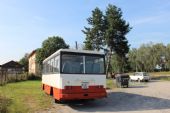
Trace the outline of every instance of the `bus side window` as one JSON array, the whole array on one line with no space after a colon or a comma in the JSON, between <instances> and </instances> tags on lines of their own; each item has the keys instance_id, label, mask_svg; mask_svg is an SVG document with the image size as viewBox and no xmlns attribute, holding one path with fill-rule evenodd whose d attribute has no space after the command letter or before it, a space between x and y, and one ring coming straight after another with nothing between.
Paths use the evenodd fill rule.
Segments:
<instances>
[{"instance_id":1,"label":"bus side window","mask_svg":"<svg viewBox=\"0 0 170 113\"><path fill-rule=\"evenodd\" d=\"M46 72L46 65L47 64L43 63L43 74L47 73Z\"/></svg>"},{"instance_id":2,"label":"bus side window","mask_svg":"<svg viewBox=\"0 0 170 113\"><path fill-rule=\"evenodd\" d=\"M59 57L57 55L54 59L54 64L53 69L54 67L54 72L57 73L59 72Z\"/></svg>"},{"instance_id":3,"label":"bus side window","mask_svg":"<svg viewBox=\"0 0 170 113\"><path fill-rule=\"evenodd\" d=\"M47 70L47 73L50 73L50 59L47 63L47 68L48 66Z\"/></svg>"},{"instance_id":4,"label":"bus side window","mask_svg":"<svg viewBox=\"0 0 170 113\"><path fill-rule=\"evenodd\" d=\"M52 58L51 61L51 68L50 72L53 73L54 73L54 58Z\"/></svg>"},{"instance_id":5,"label":"bus side window","mask_svg":"<svg viewBox=\"0 0 170 113\"><path fill-rule=\"evenodd\" d=\"M49 73L48 72L48 64L49 63L45 62L45 74Z\"/></svg>"}]
</instances>

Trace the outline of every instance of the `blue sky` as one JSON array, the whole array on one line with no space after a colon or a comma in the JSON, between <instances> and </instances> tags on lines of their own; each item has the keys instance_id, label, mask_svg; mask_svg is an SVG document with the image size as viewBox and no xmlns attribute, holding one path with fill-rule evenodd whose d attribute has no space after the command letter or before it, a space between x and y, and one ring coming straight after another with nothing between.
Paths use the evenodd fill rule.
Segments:
<instances>
[{"instance_id":1,"label":"blue sky","mask_svg":"<svg viewBox=\"0 0 170 113\"><path fill-rule=\"evenodd\" d=\"M109 3L117 6L121 8L123 12L123 17L133 28L127 36L127 38L132 47L139 47L143 43L147 43L151 42L157 43L161 42L165 44L170 43L170 1L168 0L105 0L1 0L0 3L0 65L10 60L19 60L26 53L28 53L37 48L41 47L41 43L49 36L59 36L63 37L66 42L73 48L76 40L80 44L82 44L85 38L85 36L81 31L87 24L86 18L91 17L91 12L95 7L99 7L100 9L104 11Z\"/></svg>"}]
</instances>

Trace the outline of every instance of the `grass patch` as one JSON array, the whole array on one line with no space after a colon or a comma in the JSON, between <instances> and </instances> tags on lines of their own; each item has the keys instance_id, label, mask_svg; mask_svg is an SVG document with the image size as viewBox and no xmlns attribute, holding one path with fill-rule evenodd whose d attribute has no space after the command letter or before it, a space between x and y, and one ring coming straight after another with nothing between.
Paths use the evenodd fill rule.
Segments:
<instances>
[{"instance_id":1,"label":"grass patch","mask_svg":"<svg viewBox=\"0 0 170 113\"><path fill-rule=\"evenodd\" d=\"M170 76L170 72L152 72L148 74L152 75L150 76Z\"/></svg>"},{"instance_id":2,"label":"grass patch","mask_svg":"<svg viewBox=\"0 0 170 113\"><path fill-rule=\"evenodd\" d=\"M2 105L0 103L0 107L3 107L3 105L5 105L6 108L7 106L7 111L11 113L25 113L32 112L46 108L50 107L52 104L52 98L48 95L45 94L41 89L41 82L39 81L23 81L25 82L10 83L4 86L0 86L0 95L3 95L0 97L4 97L10 100L10 104L2 104Z\"/></svg>"},{"instance_id":3,"label":"grass patch","mask_svg":"<svg viewBox=\"0 0 170 113\"><path fill-rule=\"evenodd\" d=\"M170 72L151 72L153 73L149 73L152 79L159 80L170 81Z\"/></svg>"},{"instance_id":4,"label":"grass patch","mask_svg":"<svg viewBox=\"0 0 170 113\"><path fill-rule=\"evenodd\" d=\"M164 77L162 78L159 79L165 81L170 81L170 77Z\"/></svg>"},{"instance_id":5,"label":"grass patch","mask_svg":"<svg viewBox=\"0 0 170 113\"><path fill-rule=\"evenodd\" d=\"M114 89L116 86L114 81L112 80L114 79L107 79L106 82L106 88L109 89Z\"/></svg>"},{"instance_id":6,"label":"grass patch","mask_svg":"<svg viewBox=\"0 0 170 113\"><path fill-rule=\"evenodd\" d=\"M0 113L8 113L9 111L8 110L8 106L11 104L11 100L5 97L0 95Z\"/></svg>"}]
</instances>

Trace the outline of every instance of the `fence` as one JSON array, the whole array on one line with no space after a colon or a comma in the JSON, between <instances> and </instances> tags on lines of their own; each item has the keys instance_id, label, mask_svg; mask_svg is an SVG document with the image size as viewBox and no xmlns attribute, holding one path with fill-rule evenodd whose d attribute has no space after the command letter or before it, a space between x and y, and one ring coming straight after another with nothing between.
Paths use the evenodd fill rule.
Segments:
<instances>
[{"instance_id":1,"label":"fence","mask_svg":"<svg viewBox=\"0 0 170 113\"><path fill-rule=\"evenodd\" d=\"M10 82L15 82L23 80L27 80L28 78L28 73L23 72L19 72L19 74L17 71L13 71L12 73L6 70L0 69L0 85L3 85Z\"/></svg>"}]
</instances>

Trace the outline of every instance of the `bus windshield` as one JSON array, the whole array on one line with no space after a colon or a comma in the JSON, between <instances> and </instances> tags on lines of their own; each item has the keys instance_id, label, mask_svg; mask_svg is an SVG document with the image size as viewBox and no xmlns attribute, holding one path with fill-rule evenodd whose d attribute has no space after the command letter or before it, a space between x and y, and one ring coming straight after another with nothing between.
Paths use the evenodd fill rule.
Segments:
<instances>
[{"instance_id":1,"label":"bus windshield","mask_svg":"<svg viewBox=\"0 0 170 113\"><path fill-rule=\"evenodd\" d=\"M104 55L88 55L74 54L70 54L64 53L66 54L62 54L61 59L62 60L61 63L61 72L67 74L103 74L105 73L104 64Z\"/></svg>"}]
</instances>

